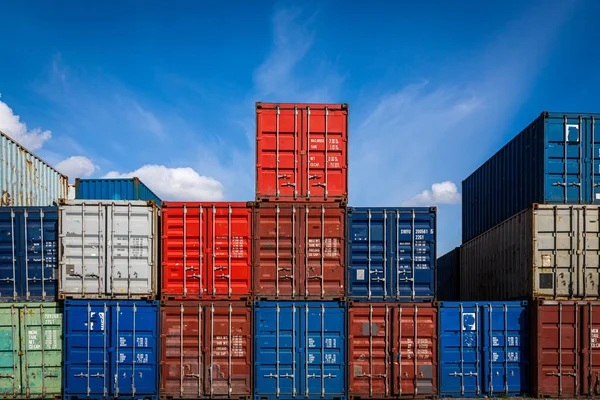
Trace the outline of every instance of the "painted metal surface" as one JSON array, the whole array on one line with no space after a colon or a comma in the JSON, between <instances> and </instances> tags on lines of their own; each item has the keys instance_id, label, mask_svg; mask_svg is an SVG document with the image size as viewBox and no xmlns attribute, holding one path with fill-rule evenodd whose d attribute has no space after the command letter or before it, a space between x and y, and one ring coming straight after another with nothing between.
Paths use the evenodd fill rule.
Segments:
<instances>
[{"instance_id":1,"label":"painted metal surface","mask_svg":"<svg viewBox=\"0 0 600 400\"><path fill-rule=\"evenodd\" d=\"M436 207L406 208L381 208L349 207L347 213L347 253L348 257L347 280L348 284L347 297L354 301L383 301L387 300L408 301L433 301L435 294L436 233Z\"/></svg>"},{"instance_id":2,"label":"painted metal surface","mask_svg":"<svg viewBox=\"0 0 600 400\"><path fill-rule=\"evenodd\" d=\"M462 299L471 300L504 300L528 298L565 299L599 299L600 292L600 207L580 205L534 205L534 207L520 213L461 246L461 281Z\"/></svg>"},{"instance_id":3,"label":"painted metal surface","mask_svg":"<svg viewBox=\"0 0 600 400\"><path fill-rule=\"evenodd\" d=\"M348 104L290 104L256 103L257 144L256 153L256 201L314 201L318 202L337 201L347 203L348 187Z\"/></svg>"},{"instance_id":4,"label":"painted metal surface","mask_svg":"<svg viewBox=\"0 0 600 400\"><path fill-rule=\"evenodd\" d=\"M256 297L267 299L343 299L345 291L344 285L345 277L345 208L335 203L258 203L254 210L254 277L255 281L254 288Z\"/></svg>"},{"instance_id":5,"label":"painted metal surface","mask_svg":"<svg viewBox=\"0 0 600 400\"><path fill-rule=\"evenodd\" d=\"M201 398L227 398L238 399L252 397L252 339L252 306L244 301L169 301L161 306L161 322L160 393L161 397L182 399Z\"/></svg>"},{"instance_id":6,"label":"painted metal surface","mask_svg":"<svg viewBox=\"0 0 600 400\"><path fill-rule=\"evenodd\" d=\"M115 399L120 398L149 399L156 398L158 391L158 301L104 300L66 300L64 312L65 325L64 338L64 398L70 399L95 398Z\"/></svg>"},{"instance_id":7,"label":"painted metal surface","mask_svg":"<svg viewBox=\"0 0 600 400\"><path fill-rule=\"evenodd\" d=\"M252 293L252 209L245 203L184 203L164 202L161 216L162 230L161 269L162 273L161 294L163 299L232 299L249 298Z\"/></svg>"},{"instance_id":8,"label":"painted metal surface","mask_svg":"<svg viewBox=\"0 0 600 400\"><path fill-rule=\"evenodd\" d=\"M516 396L528 393L530 380L529 349L529 318L527 302L439 302L439 397L496 397Z\"/></svg>"},{"instance_id":9,"label":"painted metal surface","mask_svg":"<svg viewBox=\"0 0 600 400\"><path fill-rule=\"evenodd\" d=\"M598 133L598 120L600 114L589 114L544 112L534 121L465 180L462 185L463 244L492 227L535 203L562 204L587 204L600 203L600 140Z\"/></svg>"},{"instance_id":10,"label":"painted metal surface","mask_svg":"<svg viewBox=\"0 0 600 400\"><path fill-rule=\"evenodd\" d=\"M124 201L75 200L63 202L59 207L59 297L64 298L142 298L153 299L157 292L157 266L158 210L153 202L141 201Z\"/></svg>"},{"instance_id":11,"label":"painted metal surface","mask_svg":"<svg viewBox=\"0 0 600 400\"><path fill-rule=\"evenodd\" d=\"M37 156L16 142L0 130L0 207L9 206L50 206L57 205L59 199L67 197L68 187L68 178L52 167Z\"/></svg>"},{"instance_id":12,"label":"painted metal surface","mask_svg":"<svg viewBox=\"0 0 600 400\"><path fill-rule=\"evenodd\" d=\"M62 307L55 303L22 303L0 304L0 398L22 399L29 398L62 398L62 364L63 314Z\"/></svg>"},{"instance_id":13,"label":"painted metal surface","mask_svg":"<svg viewBox=\"0 0 600 400\"><path fill-rule=\"evenodd\" d=\"M58 207L0 207L0 301L55 301L58 293Z\"/></svg>"},{"instance_id":14,"label":"painted metal surface","mask_svg":"<svg viewBox=\"0 0 600 400\"><path fill-rule=\"evenodd\" d=\"M139 200L154 201L159 208L161 205L161 199L138 178L134 177L132 178L100 178L86 179L76 178L75 183L75 198L83 200Z\"/></svg>"},{"instance_id":15,"label":"painted metal surface","mask_svg":"<svg viewBox=\"0 0 600 400\"><path fill-rule=\"evenodd\" d=\"M355 398L369 399L404 398L429 398L437 395L437 308L430 303L378 303L355 303L348 306L349 329L348 340L349 385L348 396Z\"/></svg>"},{"instance_id":16,"label":"painted metal surface","mask_svg":"<svg viewBox=\"0 0 600 400\"><path fill-rule=\"evenodd\" d=\"M457 301L461 300L460 295L461 292L460 287L460 247L456 247L456 248L440 257L437 260L436 270L437 282L437 301Z\"/></svg>"},{"instance_id":17,"label":"painted metal surface","mask_svg":"<svg viewBox=\"0 0 600 400\"><path fill-rule=\"evenodd\" d=\"M255 303L254 318L255 359L254 370L254 391L255 399L291 399L295 398L314 399L343 399L346 395L346 303L332 302L288 302L260 301Z\"/></svg>"}]
</instances>

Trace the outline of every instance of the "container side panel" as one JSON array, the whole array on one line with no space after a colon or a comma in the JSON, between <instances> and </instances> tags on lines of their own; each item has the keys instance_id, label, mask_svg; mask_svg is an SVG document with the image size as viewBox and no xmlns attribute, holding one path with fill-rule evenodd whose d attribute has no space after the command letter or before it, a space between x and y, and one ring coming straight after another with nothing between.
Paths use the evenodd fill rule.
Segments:
<instances>
[{"instance_id":1,"label":"container side panel","mask_svg":"<svg viewBox=\"0 0 600 400\"><path fill-rule=\"evenodd\" d=\"M0 208L0 297L4 300L12 300L18 296L21 287L17 288L17 276L20 275L21 266L17 264L17 256L20 252L18 246L19 246L20 228L19 219L13 214L9 208Z\"/></svg>"},{"instance_id":2,"label":"container side panel","mask_svg":"<svg viewBox=\"0 0 600 400\"><path fill-rule=\"evenodd\" d=\"M21 265L24 261L21 271L21 298L31 301L51 301L56 299L58 292L58 212L57 208L41 208L23 210L23 219L22 224L24 229L20 233L22 242Z\"/></svg>"},{"instance_id":3,"label":"container side panel","mask_svg":"<svg viewBox=\"0 0 600 400\"><path fill-rule=\"evenodd\" d=\"M156 205L160 206L161 200L142 182L137 178L116 178L97 179L76 179L75 187L76 199L89 200L140 200L155 201Z\"/></svg>"},{"instance_id":4,"label":"container side panel","mask_svg":"<svg viewBox=\"0 0 600 400\"><path fill-rule=\"evenodd\" d=\"M460 247L456 247L456 248L437 259L437 299L440 301L460 301Z\"/></svg>"},{"instance_id":5,"label":"container side panel","mask_svg":"<svg viewBox=\"0 0 600 400\"><path fill-rule=\"evenodd\" d=\"M583 319L582 329L583 337L580 350L582 358L582 381L581 394L585 396L600 397L600 302L589 302L580 308Z\"/></svg>"},{"instance_id":6,"label":"container side panel","mask_svg":"<svg viewBox=\"0 0 600 400\"><path fill-rule=\"evenodd\" d=\"M0 396L4 397L13 396L15 397L22 393L23 388L20 368L21 357L20 356L20 342L21 332L19 320L19 311L16 305L12 305L3 304L0 308L0 376L7 378L0 379Z\"/></svg>"}]
</instances>

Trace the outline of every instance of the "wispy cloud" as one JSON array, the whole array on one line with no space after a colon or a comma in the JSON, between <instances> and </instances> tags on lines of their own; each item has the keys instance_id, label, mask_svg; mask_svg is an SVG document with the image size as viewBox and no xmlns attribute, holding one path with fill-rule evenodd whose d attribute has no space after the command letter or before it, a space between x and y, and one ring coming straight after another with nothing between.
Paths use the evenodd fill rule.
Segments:
<instances>
[{"instance_id":1,"label":"wispy cloud","mask_svg":"<svg viewBox=\"0 0 600 400\"><path fill-rule=\"evenodd\" d=\"M0 101L0 130L25 147L30 150L33 151L40 149L52 136L51 131L38 128L28 129L26 123L21 120L20 116L15 114L11 108L4 102Z\"/></svg>"},{"instance_id":2,"label":"wispy cloud","mask_svg":"<svg viewBox=\"0 0 600 400\"><path fill-rule=\"evenodd\" d=\"M163 141L167 137L163 125L156 115L141 106L135 101L131 101L130 109L128 111L128 116L132 124L137 125L139 129L153 134Z\"/></svg>"},{"instance_id":3,"label":"wispy cloud","mask_svg":"<svg viewBox=\"0 0 600 400\"><path fill-rule=\"evenodd\" d=\"M458 191L457 185L453 182L449 181L438 183L434 183L431 188L431 190L425 190L408 200L403 202L403 206L428 206L446 204L460 204L461 200L461 195Z\"/></svg>"}]
</instances>

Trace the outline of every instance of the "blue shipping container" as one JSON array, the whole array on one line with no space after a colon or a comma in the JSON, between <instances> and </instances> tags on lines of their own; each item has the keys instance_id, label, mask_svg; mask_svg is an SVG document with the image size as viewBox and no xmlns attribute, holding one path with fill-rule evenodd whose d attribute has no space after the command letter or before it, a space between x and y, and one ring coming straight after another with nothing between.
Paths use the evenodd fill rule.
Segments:
<instances>
[{"instance_id":1,"label":"blue shipping container","mask_svg":"<svg viewBox=\"0 0 600 400\"><path fill-rule=\"evenodd\" d=\"M488 160L462 183L462 214L463 218L462 237L464 243L535 203L548 204L600 203L600 142L595 125L600 114L570 114L545 112Z\"/></svg>"},{"instance_id":2,"label":"blue shipping container","mask_svg":"<svg viewBox=\"0 0 600 400\"><path fill-rule=\"evenodd\" d=\"M158 302L136 301L66 300L64 312L64 367L63 374L65 399L85 398L118 398L153 399L157 397L158 385Z\"/></svg>"},{"instance_id":3,"label":"blue shipping container","mask_svg":"<svg viewBox=\"0 0 600 400\"><path fill-rule=\"evenodd\" d=\"M440 302L438 315L439 319L439 387L440 397L464 397L517 396L527 393L529 388L529 322L527 302Z\"/></svg>"},{"instance_id":4,"label":"blue shipping container","mask_svg":"<svg viewBox=\"0 0 600 400\"><path fill-rule=\"evenodd\" d=\"M435 296L436 230L436 207L404 208L379 208L349 207L347 213L347 296L353 301L383 301L387 300L410 301L432 301Z\"/></svg>"},{"instance_id":5,"label":"blue shipping container","mask_svg":"<svg viewBox=\"0 0 600 400\"><path fill-rule=\"evenodd\" d=\"M55 301L57 296L58 256L58 209L54 207L0 207L0 301Z\"/></svg>"},{"instance_id":6,"label":"blue shipping container","mask_svg":"<svg viewBox=\"0 0 600 400\"><path fill-rule=\"evenodd\" d=\"M161 199L155 194L138 178L122 178L114 179L110 178L96 179L81 179L77 178L75 184L75 198L85 200L153 200L160 207L161 203Z\"/></svg>"},{"instance_id":7,"label":"blue shipping container","mask_svg":"<svg viewBox=\"0 0 600 400\"><path fill-rule=\"evenodd\" d=\"M286 302L260 301L255 303L255 332L254 336L255 344L254 391L256 399L291 399L295 398L316 399L346 398L346 312L345 303L335 302Z\"/></svg>"},{"instance_id":8,"label":"blue shipping container","mask_svg":"<svg viewBox=\"0 0 600 400\"><path fill-rule=\"evenodd\" d=\"M437 259L436 269L437 283L437 301L460 301L460 247L456 247L456 248Z\"/></svg>"}]
</instances>

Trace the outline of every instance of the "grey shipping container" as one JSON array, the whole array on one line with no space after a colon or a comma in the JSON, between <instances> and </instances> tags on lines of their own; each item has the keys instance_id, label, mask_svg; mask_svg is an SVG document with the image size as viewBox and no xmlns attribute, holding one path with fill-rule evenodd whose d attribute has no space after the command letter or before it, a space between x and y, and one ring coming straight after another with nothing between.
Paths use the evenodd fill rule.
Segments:
<instances>
[{"instance_id":1,"label":"grey shipping container","mask_svg":"<svg viewBox=\"0 0 600 400\"><path fill-rule=\"evenodd\" d=\"M461 300L480 300L543 299L598 299L600 294L599 254L600 248L600 207L580 205L546 205L534 204L532 207L501 223L465 244L461 248Z\"/></svg>"},{"instance_id":2,"label":"grey shipping container","mask_svg":"<svg viewBox=\"0 0 600 400\"><path fill-rule=\"evenodd\" d=\"M55 169L0 130L0 207L5 206L49 206L56 205L59 199L67 197L68 187L68 178Z\"/></svg>"},{"instance_id":3,"label":"grey shipping container","mask_svg":"<svg viewBox=\"0 0 600 400\"><path fill-rule=\"evenodd\" d=\"M61 202L59 209L59 298L113 298L154 299L157 293L157 271L158 209L153 201L121 201L74 200Z\"/></svg>"}]
</instances>

